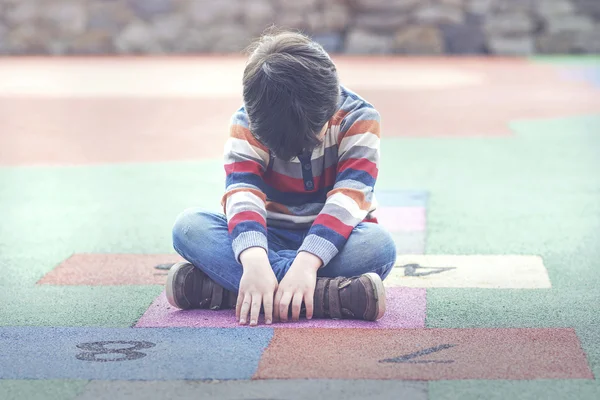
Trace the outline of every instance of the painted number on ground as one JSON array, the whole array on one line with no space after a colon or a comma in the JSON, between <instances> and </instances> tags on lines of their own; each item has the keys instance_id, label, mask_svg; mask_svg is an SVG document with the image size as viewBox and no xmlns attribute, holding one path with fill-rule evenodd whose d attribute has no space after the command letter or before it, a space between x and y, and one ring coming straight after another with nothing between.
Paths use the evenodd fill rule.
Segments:
<instances>
[{"instance_id":1,"label":"painted number on ground","mask_svg":"<svg viewBox=\"0 0 600 400\"><path fill-rule=\"evenodd\" d=\"M385 363L411 363L415 364L436 363L453 363L455 360L415 360L416 358L424 356L457 346L452 344L443 344L438 346L428 348L420 350L416 352L404 355L398 357L381 360L380 362Z\"/></svg>"},{"instance_id":2,"label":"painted number on ground","mask_svg":"<svg viewBox=\"0 0 600 400\"><path fill-rule=\"evenodd\" d=\"M460 288L493 288L497 289L508 288L550 288L551 284L542 258L538 256L508 255L434 255L403 254L397 257L395 267L383 283L388 287L437 287Z\"/></svg>"},{"instance_id":3,"label":"painted number on ground","mask_svg":"<svg viewBox=\"0 0 600 400\"><path fill-rule=\"evenodd\" d=\"M424 267L418 264L415 263L411 264L407 264L400 267L404 269L404 275L407 276L418 277L425 276L442 273L442 272L452 270L457 268L455 267Z\"/></svg>"},{"instance_id":4,"label":"painted number on ground","mask_svg":"<svg viewBox=\"0 0 600 400\"><path fill-rule=\"evenodd\" d=\"M76 358L83 361L102 362L124 361L140 359L147 355L139 350L151 348L157 346L153 343L145 341L101 341L99 342L82 343L77 345L78 348L84 351L76 355Z\"/></svg>"}]
</instances>

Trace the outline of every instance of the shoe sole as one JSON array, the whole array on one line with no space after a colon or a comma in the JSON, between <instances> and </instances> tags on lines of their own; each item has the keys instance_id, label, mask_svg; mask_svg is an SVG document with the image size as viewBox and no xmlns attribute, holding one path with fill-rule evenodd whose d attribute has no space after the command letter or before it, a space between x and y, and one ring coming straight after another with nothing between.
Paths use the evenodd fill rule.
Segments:
<instances>
[{"instance_id":1,"label":"shoe sole","mask_svg":"<svg viewBox=\"0 0 600 400\"><path fill-rule=\"evenodd\" d=\"M168 275L166 286L166 296L168 301L171 305L180 309L185 309L181 305L177 303L173 290L173 284L177 276L180 272L182 268L186 266L191 264L187 262L180 262L173 265L170 269Z\"/></svg>"},{"instance_id":2,"label":"shoe sole","mask_svg":"<svg viewBox=\"0 0 600 400\"><path fill-rule=\"evenodd\" d=\"M364 274L372 283L377 301L377 314L374 321L378 320L383 317L386 311L386 297L385 288L382 281L381 277L377 274L372 272Z\"/></svg>"}]
</instances>

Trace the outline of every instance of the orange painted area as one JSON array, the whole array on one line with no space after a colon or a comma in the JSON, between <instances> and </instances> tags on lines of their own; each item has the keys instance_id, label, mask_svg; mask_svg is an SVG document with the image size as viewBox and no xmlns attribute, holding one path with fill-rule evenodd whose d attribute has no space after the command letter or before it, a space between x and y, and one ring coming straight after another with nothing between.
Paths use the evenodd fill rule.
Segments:
<instances>
[{"instance_id":1,"label":"orange painted area","mask_svg":"<svg viewBox=\"0 0 600 400\"><path fill-rule=\"evenodd\" d=\"M225 141L228 136L228 122L233 111L241 104L236 99L128 98L0 98L0 165L27 165L38 164L47 165L134 162L155 162L179 160L196 160L223 156Z\"/></svg>"},{"instance_id":2,"label":"orange painted area","mask_svg":"<svg viewBox=\"0 0 600 400\"><path fill-rule=\"evenodd\" d=\"M222 157L232 114L242 105L241 82L245 59L238 57L108 58L5 58L0 61L0 165L45 165L192 160ZM600 91L587 83L561 79L556 67L507 58L411 58L389 57L341 57L335 57L343 84L362 95L378 109L382 117L381 137L417 136L482 136L509 135L508 122L515 119L552 118L597 113L600 109Z\"/></svg>"},{"instance_id":3,"label":"orange painted area","mask_svg":"<svg viewBox=\"0 0 600 400\"><path fill-rule=\"evenodd\" d=\"M344 329L275 329L274 337L262 356L254 379L375 379L420 380L490 379L524 380L529 379L594 379L574 329L557 328L515 329Z\"/></svg>"}]
</instances>

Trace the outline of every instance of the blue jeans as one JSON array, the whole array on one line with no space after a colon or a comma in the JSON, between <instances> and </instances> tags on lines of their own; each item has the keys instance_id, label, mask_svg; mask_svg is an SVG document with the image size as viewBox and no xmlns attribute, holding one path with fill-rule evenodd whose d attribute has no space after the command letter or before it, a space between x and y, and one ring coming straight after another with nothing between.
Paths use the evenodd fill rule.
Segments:
<instances>
[{"instance_id":1,"label":"blue jeans","mask_svg":"<svg viewBox=\"0 0 600 400\"><path fill-rule=\"evenodd\" d=\"M173 244L176 251L186 260L204 272L213 280L227 290L237 292L243 271L242 266L235 258L225 215L191 208L179 215L173 228ZM392 237L380 225L373 223L360 223L352 232L343 249L325 266L318 270L318 276L329 277L349 277L356 276L369 272L376 272L383 280L392 269L396 259L396 249ZM295 259L297 252L309 230L291 230L269 226L267 230L268 234L268 257L274 273L278 280L281 281Z\"/></svg>"}]
</instances>

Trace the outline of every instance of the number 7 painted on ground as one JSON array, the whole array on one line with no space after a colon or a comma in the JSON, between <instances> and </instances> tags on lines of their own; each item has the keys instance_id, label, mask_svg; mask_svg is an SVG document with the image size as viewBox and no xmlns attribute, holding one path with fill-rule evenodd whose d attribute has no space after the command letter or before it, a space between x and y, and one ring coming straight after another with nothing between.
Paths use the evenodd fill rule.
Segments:
<instances>
[{"instance_id":1,"label":"number 7 painted on ground","mask_svg":"<svg viewBox=\"0 0 600 400\"><path fill-rule=\"evenodd\" d=\"M393 363L451 363L455 360L419 360L413 361L413 359L419 357L423 356L443 350L457 346L449 343L441 345L425 349L412 353L394 358L386 359L380 361L380 362Z\"/></svg>"}]
</instances>

